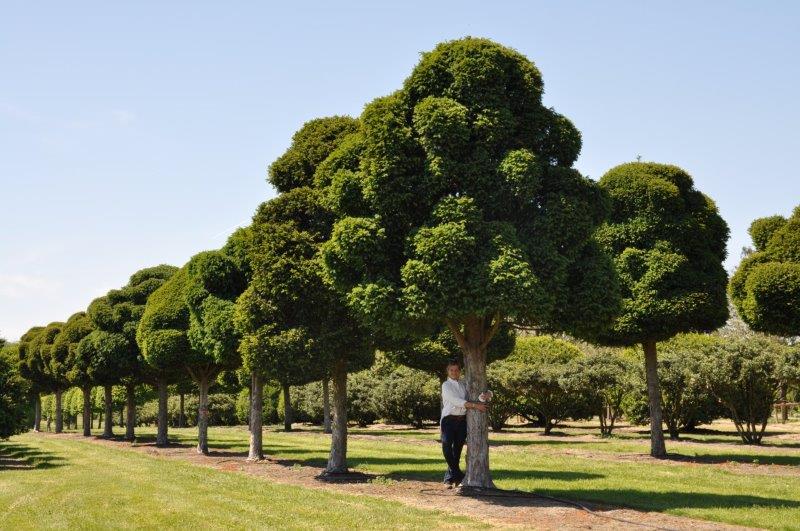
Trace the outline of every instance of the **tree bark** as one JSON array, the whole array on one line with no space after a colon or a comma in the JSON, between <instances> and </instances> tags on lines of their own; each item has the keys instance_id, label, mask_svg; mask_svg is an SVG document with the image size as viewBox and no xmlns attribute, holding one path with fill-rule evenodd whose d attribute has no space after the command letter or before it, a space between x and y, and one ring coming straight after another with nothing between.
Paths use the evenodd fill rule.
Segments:
<instances>
[{"instance_id":1,"label":"tree bark","mask_svg":"<svg viewBox=\"0 0 800 531\"><path fill-rule=\"evenodd\" d=\"M125 439L131 441L135 439L136 406L135 403L135 386L131 384L126 387L126 410L127 414L126 423L126 430Z\"/></svg>"},{"instance_id":2,"label":"tree bark","mask_svg":"<svg viewBox=\"0 0 800 531\"><path fill-rule=\"evenodd\" d=\"M34 417L33 432L41 432L41 397L39 393L36 393L34 397Z\"/></svg>"},{"instance_id":3,"label":"tree bark","mask_svg":"<svg viewBox=\"0 0 800 531\"><path fill-rule=\"evenodd\" d=\"M252 433L253 425L253 420L252 413L254 397L254 391L253 387L255 384L255 380L253 376L251 376L251 384L248 390L248 416L247 420L248 426L248 431Z\"/></svg>"},{"instance_id":4,"label":"tree bark","mask_svg":"<svg viewBox=\"0 0 800 531\"><path fill-rule=\"evenodd\" d=\"M166 379L160 379L157 381L158 393L158 424L156 444L157 446L162 447L169 445L168 436L168 385Z\"/></svg>"},{"instance_id":5,"label":"tree bark","mask_svg":"<svg viewBox=\"0 0 800 531\"><path fill-rule=\"evenodd\" d=\"M290 386L287 384L283 384L284 412L284 431L292 431L293 412L290 400Z\"/></svg>"},{"instance_id":6,"label":"tree bark","mask_svg":"<svg viewBox=\"0 0 800 531\"><path fill-rule=\"evenodd\" d=\"M199 381L198 427L198 439L197 452L206 455L209 453L208 446L208 420L209 415L208 406L208 392L210 381L208 376L204 376Z\"/></svg>"},{"instance_id":7,"label":"tree bark","mask_svg":"<svg viewBox=\"0 0 800 531\"><path fill-rule=\"evenodd\" d=\"M98 424L97 428L99 429L103 426L102 425L103 412L102 411L98 413Z\"/></svg>"},{"instance_id":8,"label":"tree bark","mask_svg":"<svg viewBox=\"0 0 800 531\"><path fill-rule=\"evenodd\" d=\"M499 316L494 317L495 322L487 329L484 318L472 316L465 320L463 333L455 323L447 322L464 354L465 373L468 401L479 401L478 396L488 388L486 373L486 352L488 343L500 324ZM495 488L490 474L489 459L488 430L488 414L474 409L467 409L467 449L465 477L461 484L466 487L477 488Z\"/></svg>"},{"instance_id":9,"label":"tree bark","mask_svg":"<svg viewBox=\"0 0 800 531\"><path fill-rule=\"evenodd\" d=\"M85 387L82 389L83 397L83 412L82 416L83 432L83 436L87 437L91 436L91 424L92 420L91 409L91 387Z\"/></svg>"},{"instance_id":10,"label":"tree bark","mask_svg":"<svg viewBox=\"0 0 800 531\"><path fill-rule=\"evenodd\" d=\"M653 341L648 341L643 343L644 356L650 414L651 448L650 456L658 458L665 458L667 454L666 450L662 425L662 417L661 396L657 370L658 365L656 343Z\"/></svg>"},{"instance_id":11,"label":"tree bark","mask_svg":"<svg viewBox=\"0 0 800 531\"><path fill-rule=\"evenodd\" d=\"M63 391L59 389L55 391L55 433L63 433L63 422L62 399L62 395Z\"/></svg>"},{"instance_id":12,"label":"tree bark","mask_svg":"<svg viewBox=\"0 0 800 531\"><path fill-rule=\"evenodd\" d=\"M330 403L329 382L329 378L325 378L322 380L323 398L323 429L324 433L329 434L332 432Z\"/></svg>"},{"instance_id":13,"label":"tree bark","mask_svg":"<svg viewBox=\"0 0 800 531\"><path fill-rule=\"evenodd\" d=\"M325 472L326 474L347 473L347 365L345 361L339 359L334 365L332 374L333 394L333 411L331 445L328 463Z\"/></svg>"},{"instance_id":14,"label":"tree bark","mask_svg":"<svg viewBox=\"0 0 800 531\"><path fill-rule=\"evenodd\" d=\"M180 392L179 397L179 410L178 427L182 428L185 427L185 394Z\"/></svg>"},{"instance_id":15,"label":"tree bark","mask_svg":"<svg viewBox=\"0 0 800 531\"><path fill-rule=\"evenodd\" d=\"M249 420L250 426L250 442L248 460L253 461L263 459L262 427L263 403L263 382L260 376L253 374L251 377L251 399Z\"/></svg>"},{"instance_id":16,"label":"tree bark","mask_svg":"<svg viewBox=\"0 0 800 531\"><path fill-rule=\"evenodd\" d=\"M104 388L104 407L105 411L104 418L104 426L103 437L109 438L113 437L113 431L112 427L113 423L112 398L112 386L106 385Z\"/></svg>"}]
</instances>

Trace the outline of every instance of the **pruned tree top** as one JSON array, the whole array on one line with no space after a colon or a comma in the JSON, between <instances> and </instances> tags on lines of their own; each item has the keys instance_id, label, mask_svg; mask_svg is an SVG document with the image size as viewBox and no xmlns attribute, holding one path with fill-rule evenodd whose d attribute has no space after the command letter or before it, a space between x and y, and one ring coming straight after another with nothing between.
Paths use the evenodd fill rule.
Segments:
<instances>
[{"instance_id":1,"label":"pruned tree top","mask_svg":"<svg viewBox=\"0 0 800 531\"><path fill-rule=\"evenodd\" d=\"M750 232L756 251L744 259L731 279L728 292L742 319L754 330L782 336L800 336L800 205L788 219L780 216L756 219L751 225Z\"/></svg>"},{"instance_id":2,"label":"pruned tree top","mask_svg":"<svg viewBox=\"0 0 800 531\"><path fill-rule=\"evenodd\" d=\"M596 337L603 343L629 345L650 341L661 341L682 332L711 331L723 325L728 317L725 290L727 275L723 267L729 230L712 200L694 188L691 176L677 166L635 162L621 165L609 170L598 182L611 201L611 214L596 235L606 250L614 256L622 290L622 312L609 328Z\"/></svg>"}]
</instances>

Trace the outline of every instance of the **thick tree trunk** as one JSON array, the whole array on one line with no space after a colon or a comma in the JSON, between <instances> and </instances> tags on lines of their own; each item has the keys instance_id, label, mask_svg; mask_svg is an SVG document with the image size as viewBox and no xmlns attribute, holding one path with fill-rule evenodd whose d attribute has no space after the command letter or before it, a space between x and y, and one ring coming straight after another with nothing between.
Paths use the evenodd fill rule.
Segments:
<instances>
[{"instance_id":1,"label":"thick tree trunk","mask_svg":"<svg viewBox=\"0 0 800 531\"><path fill-rule=\"evenodd\" d=\"M334 365L332 374L333 394L333 410L331 446L329 458L325 474L347 473L347 365L345 361L339 360Z\"/></svg>"},{"instance_id":2,"label":"thick tree trunk","mask_svg":"<svg viewBox=\"0 0 800 531\"><path fill-rule=\"evenodd\" d=\"M55 433L63 433L63 422L62 399L62 393L63 393L60 389L55 391Z\"/></svg>"},{"instance_id":3,"label":"thick tree trunk","mask_svg":"<svg viewBox=\"0 0 800 531\"><path fill-rule=\"evenodd\" d=\"M158 423L156 445L160 447L168 446L168 435L168 385L166 379L160 379L157 381L158 395Z\"/></svg>"},{"instance_id":4,"label":"thick tree trunk","mask_svg":"<svg viewBox=\"0 0 800 531\"><path fill-rule=\"evenodd\" d=\"M33 432L40 432L41 428L41 397L39 393L36 393L34 397L34 417Z\"/></svg>"},{"instance_id":5,"label":"thick tree trunk","mask_svg":"<svg viewBox=\"0 0 800 531\"><path fill-rule=\"evenodd\" d=\"M329 378L325 378L322 380L323 398L323 429L324 433L329 434L332 432L330 403L329 382Z\"/></svg>"},{"instance_id":6,"label":"thick tree trunk","mask_svg":"<svg viewBox=\"0 0 800 531\"><path fill-rule=\"evenodd\" d=\"M135 389L135 385L128 385L126 388L126 408L127 412L126 425L126 430L125 439L131 441L135 440L135 424L136 420Z\"/></svg>"},{"instance_id":7,"label":"thick tree trunk","mask_svg":"<svg viewBox=\"0 0 800 531\"><path fill-rule=\"evenodd\" d=\"M108 438L113 437L113 431L112 427L113 423L112 399L112 386L106 385L104 388L104 407L105 411L104 418L104 426L103 437Z\"/></svg>"},{"instance_id":8,"label":"thick tree trunk","mask_svg":"<svg viewBox=\"0 0 800 531\"><path fill-rule=\"evenodd\" d=\"M208 403L208 392L210 381L208 376L203 376L199 382L198 426L198 439L197 452L206 455L209 453L208 446L208 422L209 418Z\"/></svg>"},{"instance_id":9,"label":"thick tree trunk","mask_svg":"<svg viewBox=\"0 0 800 531\"><path fill-rule=\"evenodd\" d=\"M250 426L250 442L248 460L258 460L263 459L262 428L263 402L263 383L262 378L254 374L251 377L251 399L249 420Z\"/></svg>"},{"instance_id":10,"label":"thick tree trunk","mask_svg":"<svg viewBox=\"0 0 800 531\"><path fill-rule=\"evenodd\" d=\"M87 437L91 436L91 424L92 420L91 409L91 387L85 387L82 389L83 397L83 412L82 416L83 432L83 436Z\"/></svg>"},{"instance_id":11,"label":"thick tree trunk","mask_svg":"<svg viewBox=\"0 0 800 531\"><path fill-rule=\"evenodd\" d=\"M290 398L290 386L287 384L283 384L284 412L284 431L292 431L293 413Z\"/></svg>"},{"instance_id":12,"label":"thick tree trunk","mask_svg":"<svg viewBox=\"0 0 800 531\"><path fill-rule=\"evenodd\" d=\"M457 338L464 354L465 375L468 397L468 401L478 402L478 396L488 388L486 372L486 353L488 342L493 332L488 331L485 326L483 318L471 318L466 320L463 335ZM488 414L474 409L467 409L467 449L465 477L461 484L466 487L477 488L495 488L490 474L489 457L488 430Z\"/></svg>"},{"instance_id":13,"label":"thick tree trunk","mask_svg":"<svg viewBox=\"0 0 800 531\"><path fill-rule=\"evenodd\" d=\"M186 426L185 417L185 394L180 392L179 397L179 412L178 427L182 428Z\"/></svg>"},{"instance_id":14,"label":"thick tree trunk","mask_svg":"<svg viewBox=\"0 0 800 531\"><path fill-rule=\"evenodd\" d=\"M657 370L657 354L656 343L653 341L643 342L644 356L650 414L651 446L651 450L650 455L657 458L665 458L667 454L666 450L662 425L662 417L661 396Z\"/></svg>"},{"instance_id":15,"label":"thick tree trunk","mask_svg":"<svg viewBox=\"0 0 800 531\"><path fill-rule=\"evenodd\" d=\"M248 431L252 433L253 421L252 414L251 414L253 406L254 395L254 391L253 387L255 383L251 375L251 384L248 390L248 415L247 419L248 427Z\"/></svg>"},{"instance_id":16,"label":"thick tree trunk","mask_svg":"<svg viewBox=\"0 0 800 531\"><path fill-rule=\"evenodd\" d=\"M102 421L103 415L102 411L98 413L98 423L97 427L98 429L102 428Z\"/></svg>"}]
</instances>

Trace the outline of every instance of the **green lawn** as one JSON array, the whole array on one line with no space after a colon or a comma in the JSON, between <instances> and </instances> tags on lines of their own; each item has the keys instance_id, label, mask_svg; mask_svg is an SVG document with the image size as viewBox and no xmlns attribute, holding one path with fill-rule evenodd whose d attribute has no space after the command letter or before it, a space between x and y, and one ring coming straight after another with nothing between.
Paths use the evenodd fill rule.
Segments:
<instances>
[{"instance_id":1,"label":"green lawn","mask_svg":"<svg viewBox=\"0 0 800 531\"><path fill-rule=\"evenodd\" d=\"M637 459L635 454L646 454L649 446L645 434L628 429L615 438L601 439L583 425L562 429L560 436L547 438L527 428L491 435L491 463L497 487L529 491L578 500L588 500L715 521L775 529L800 528L800 448L800 430L795 423L780 437L783 427L774 425L766 447L752 448L738 443L734 433L715 430L687 437L683 443L668 443L668 451L679 458L668 463ZM352 503L364 506L357 513L371 526L428 526L443 522L440 515L422 512L387 502L356 500L341 496L272 485L256 479L84 443L23 435L0 445L5 451L28 452L39 465L35 470L0 472L0 507L6 511L0 526L29 523L50 513L64 523L103 522L107 514L111 525L127 525L143 512L161 525L207 523L210 514L219 515L220 526L265 526L282 521L287 512L302 511L296 518L297 526L350 525ZM441 479L443 464L434 429L420 430L352 429L351 433L369 438L352 437L348 446L351 467L396 478ZM271 456L320 467L326 462L329 438L315 429L285 433L270 426L264 435L265 452ZM244 427L210 429L210 449L246 453L248 433ZM169 433L174 441L191 445L195 442L195 429L174 429ZM108 505L108 497L101 493L130 498L132 503ZM141 441L154 439L154 428L139 429ZM169 481L151 481L156 476L169 477ZM84 510L92 511L87 520L81 520ZM163 505L154 501L163 498L171 500ZM77 506L62 515L64 506ZM86 490L75 490L77 484L87 486ZM324 507L325 517L318 513Z\"/></svg>"},{"instance_id":2,"label":"green lawn","mask_svg":"<svg viewBox=\"0 0 800 531\"><path fill-rule=\"evenodd\" d=\"M172 460L161 459L124 449L110 448L77 440L59 439L45 435L25 434L0 443L0 529L76 528L87 529L117 528L246 529L277 527L303 529L366 527L427 529L444 526L481 527L478 523L375 498L338 494L292 486L279 485L235 472L226 472Z\"/></svg>"}]
</instances>

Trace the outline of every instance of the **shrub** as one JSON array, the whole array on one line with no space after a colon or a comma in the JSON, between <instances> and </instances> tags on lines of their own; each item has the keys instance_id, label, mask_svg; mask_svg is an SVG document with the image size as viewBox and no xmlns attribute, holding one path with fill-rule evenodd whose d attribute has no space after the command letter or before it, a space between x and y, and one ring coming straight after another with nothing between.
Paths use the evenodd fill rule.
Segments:
<instances>
[{"instance_id":1,"label":"shrub","mask_svg":"<svg viewBox=\"0 0 800 531\"><path fill-rule=\"evenodd\" d=\"M384 378L380 379L377 383L376 391L379 399L375 400L378 415L391 423L411 424L418 428L422 427L425 421L438 421L440 413L440 385L437 379L426 372L402 366L398 366Z\"/></svg>"}]
</instances>

